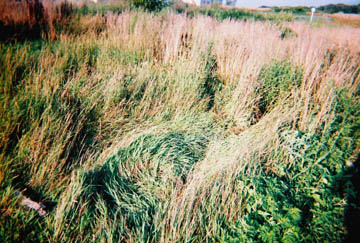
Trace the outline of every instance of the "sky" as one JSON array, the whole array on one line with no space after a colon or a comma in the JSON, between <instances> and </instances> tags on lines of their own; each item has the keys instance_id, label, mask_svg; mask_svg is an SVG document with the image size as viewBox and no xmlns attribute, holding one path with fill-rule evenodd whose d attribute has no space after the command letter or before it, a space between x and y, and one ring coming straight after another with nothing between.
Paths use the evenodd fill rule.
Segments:
<instances>
[{"instance_id":1,"label":"sky","mask_svg":"<svg viewBox=\"0 0 360 243\"><path fill-rule=\"evenodd\" d=\"M263 5L268 6L319 6L323 5L332 4L342 3L351 5L352 4L359 4L360 0L237 0L237 5L243 7L258 7Z\"/></svg>"}]
</instances>

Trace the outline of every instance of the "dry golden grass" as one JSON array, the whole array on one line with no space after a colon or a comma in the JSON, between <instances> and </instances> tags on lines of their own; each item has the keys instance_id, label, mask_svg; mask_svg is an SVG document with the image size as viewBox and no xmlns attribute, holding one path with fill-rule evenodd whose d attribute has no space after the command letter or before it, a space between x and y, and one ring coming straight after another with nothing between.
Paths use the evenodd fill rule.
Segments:
<instances>
[{"instance_id":1,"label":"dry golden grass","mask_svg":"<svg viewBox=\"0 0 360 243\"><path fill-rule=\"evenodd\" d=\"M335 13L337 14L332 14L326 15L329 17L340 18L354 20L360 20L360 15L358 14L351 14Z\"/></svg>"},{"instance_id":2,"label":"dry golden grass","mask_svg":"<svg viewBox=\"0 0 360 243\"><path fill-rule=\"evenodd\" d=\"M355 90L360 80L353 71L359 68L359 58L356 54L360 45L359 38L353 38L360 34L360 29L348 27L336 29L326 27L312 28L305 23L298 22L287 25L298 33L298 37L281 40L279 27L266 23L226 21L220 23L211 18L203 17L189 19L181 15L156 16L142 15L138 16L130 11L118 16L108 16L108 29L102 42L109 48L114 47L120 50L142 52L147 63L143 65L136 71L138 78L136 84L141 85L142 80L147 80L148 84L143 97L135 113L136 118L142 120L147 113L154 117L164 112L170 106L173 114L181 114L194 110L198 112L204 109L197 99L196 88L194 81L202 78L197 70L201 69L203 53L209 53L216 57L218 74L224 85L223 89L216 94L222 102L216 103L211 112L224 120L232 120L235 127L245 131L232 136L225 141L221 140L215 141L211 144L204 160L197 165L186 184L178 187L173 191L171 199L157 217L157 224L162 226L160 236L160 242L186 241L200 228L203 218L203 207L208 206L209 201L215 202L207 215L223 215L225 210L228 221L238 219L241 214L244 197L248 192L238 184L233 184L233 179L240 172L246 169L250 174L257 173L258 161L251 156L267 153L266 146L275 140L278 129L283 123L292 121L299 124L299 129L314 129L330 116L329 112L335 90L343 88ZM300 90L294 90L291 99L280 108L267 115L257 124L248 129L252 106L256 105L257 99L254 94L259 85L257 78L260 69L275 58L279 60L288 59L303 67L304 74ZM206 222L206 229L209 236L216 233L216 219L214 223ZM161 73L165 67L169 74L159 80L156 73ZM185 47L181 40L185 33L191 37ZM119 144L128 144L133 138L125 137L119 140ZM107 63L109 70L115 70L118 66ZM133 19L136 18L136 26L131 29ZM157 93L156 89L165 90L165 93ZM172 77L178 77L173 82ZM238 189L238 193L231 193Z\"/></svg>"},{"instance_id":3,"label":"dry golden grass","mask_svg":"<svg viewBox=\"0 0 360 243\"><path fill-rule=\"evenodd\" d=\"M81 174L104 163L110 155L127 146L141 135L163 133L175 130L184 132L196 130L198 123L192 121L205 114L216 122L219 130L215 135L203 134L211 139L204 158L195 165L186 182L154 189L158 194L164 189L158 211L154 219L158 240L162 242L188 241L197 233L210 240L212 235L219 233L217 227L217 219L224 216L229 223L240 219L247 197L252 191L235 178L241 174L256 176L261 165L261 158L279 141L277 136L283 124L291 124L299 129L313 133L320 123L328 119L336 90L345 89L355 93L359 85L360 41L360 29L351 27L336 28L324 27L314 28L305 23L297 22L284 24L280 27L269 22L237 21L227 20L219 22L212 18L201 16L192 18L172 13L162 12L157 15L138 11L126 11L119 15L109 13L105 16L81 17L73 33L64 32L57 36L58 40L55 44L45 43L36 61L36 68L30 70L21 85L21 92L13 98L16 82L12 80L1 90L8 98L3 103L0 115L7 115L8 120L2 124L3 144L10 143L12 135L29 115L35 119L18 139L13 154L27 170L29 177L28 186L39 188L58 200L58 205L46 224L49 230L48 241L83 240L98 239L112 241L112 235L106 238L102 232L112 232L112 222L108 219L96 224L86 239L77 238L69 231L68 218L78 220L87 204L82 205L76 204L82 189ZM253 116L254 108L259 102L258 91L262 84L258 77L263 67L274 60L289 60L303 71L301 84L279 100L275 108L256 121ZM17 64L10 61L13 55L18 63L28 59L21 57L20 53L29 53L30 46L25 46L5 55L3 60L9 60L10 70L17 69ZM215 83L215 75L220 86L213 93L203 94L208 79ZM281 38L282 29L285 25L297 33L297 37ZM132 230L124 241L134 242L139 240L137 233ZM11 157L2 152L0 159L5 161L1 169L12 163ZM10 196L8 191L0 203L11 211L14 207L5 202ZM29 107L23 118L17 114L21 111L19 104ZM12 105L16 109L14 114L8 114L6 107ZM149 182L138 178L137 185L142 186ZM36 102L40 102L41 112L37 117ZM146 169L148 161L135 161ZM274 161L266 165L276 170L277 166ZM79 215L72 215L72 208L79 209ZM0 170L0 182L7 176ZM75 229L79 223L71 221Z\"/></svg>"},{"instance_id":4,"label":"dry golden grass","mask_svg":"<svg viewBox=\"0 0 360 243\"><path fill-rule=\"evenodd\" d=\"M356 27L360 28L360 15L358 14L329 14L331 15L326 15L331 18L334 23L340 25Z\"/></svg>"},{"instance_id":5,"label":"dry golden grass","mask_svg":"<svg viewBox=\"0 0 360 243\"><path fill-rule=\"evenodd\" d=\"M360 27L360 15L358 14L346 14L342 13L328 14L315 13L315 16L324 17L329 19L331 23L337 25L341 27L346 26L354 27L356 28ZM307 15L311 15L310 11L309 13L308 11Z\"/></svg>"}]
</instances>

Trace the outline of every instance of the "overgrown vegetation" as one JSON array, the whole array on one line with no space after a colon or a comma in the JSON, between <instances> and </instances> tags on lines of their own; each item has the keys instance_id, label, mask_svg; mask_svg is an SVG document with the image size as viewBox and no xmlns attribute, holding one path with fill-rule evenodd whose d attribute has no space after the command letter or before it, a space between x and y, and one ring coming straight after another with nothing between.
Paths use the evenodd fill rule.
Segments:
<instances>
[{"instance_id":1,"label":"overgrown vegetation","mask_svg":"<svg viewBox=\"0 0 360 243\"><path fill-rule=\"evenodd\" d=\"M144 10L152 11L161 10L161 8L163 8L165 4L162 0L131 0L131 3L134 7L138 8L140 7L146 9Z\"/></svg>"},{"instance_id":2,"label":"overgrown vegetation","mask_svg":"<svg viewBox=\"0 0 360 243\"><path fill-rule=\"evenodd\" d=\"M68 26L72 16L73 6L66 1L63 1L57 4L52 4L46 1L44 5L40 0L20 1L11 0L9 1L1 1L0 6L0 27L2 31L0 41L31 40L39 39L44 36L46 36L51 39L56 39L62 30Z\"/></svg>"},{"instance_id":3,"label":"overgrown vegetation","mask_svg":"<svg viewBox=\"0 0 360 243\"><path fill-rule=\"evenodd\" d=\"M179 13L186 13L186 15L192 17L200 15L210 16L215 18L220 21L228 19L239 20L245 20L268 21L273 21L277 22L286 21L292 21L293 19L292 15L288 14L284 12L276 14L272 13L253 11L241 9L233 8L228 9L222 8L218 5L212 5L208 7L200 7L190 6L185 4L181 4L177 3L179 4L174 4L174 9Z\"/></svg>"},{"instance_id":4,"label":"overgrown vegetation","mask_svg":"<svg viewBox=\"0 0 360 243\"><path fill-rule=\"evenodd\" d=\"M359 212L359 205L346 203L346 199L353 202L359 196L356 187L351 180L355 170L352 165L350 168L347 164L354 160L354 154L359 143L360 137L358 103L351 100L344 90L337 95L332 112L334 112L334 119L327 124L323 123L315 134L311 135L306 131L282 131L279 135L281 139L278 147L263 161L265 167L256 177L250 178L243 176L236 179L243 181L249 190L253 189L247 198L247 205L242 216L233 226L222 232L218 239L228 242L250 241L255 242L299 242L320 241L324 239L331 241L341 241L345 239L347 226L345 221L346 211ZM273 168L266 165L269 160L275 160L278 168Z\"/></svg>"},{"instance_id":5,"label":"overgrown vegetation","mask_svg":"<svg viewBox=\"0 0 360 243\"><path fill-rule=\"evenodd\" d=\"M255 116L258 120L262 116L270 111L278 105L277 102L285 98L291 93L291 89L300 87L302 79L302 71L300 67L294 67L292 63L289 60L277 61L276 60L271 63L265 66L261 69L258 77L258 81L260 82L259 90L256 95L259 97L258 110Z\"/></svg>"},{"instance_id":6,"label":"overgrown vegetation","mask_svg":"<svg viewBox=\"0 0 360 243\"><path fill-rule=\"evenodd\" d=\"M330 4L321 6L317 8L317 12L318 11L322 13L330 13L328 14L340 13L340 12L348 14L356 14L360 13L360 5L353 5L343 4L339 3L341 4ZM276 12L280 12L282 11L291 13L296 14L304 14L312 11L310 7L302 6L297 6L295 7L272 7L272 9ZM262 6L265 7L267 6Z\"/></svg>"},{"instance_id":7,"label":"overgrown vegetation","mask_svg":"<svg viewBox=\"0 0 360 243\"><path fill-rule=\"evenodd\" d=\"M354 38L360 31L353 27L331 29L325 26L314 28L303 22L289 22L288 15L274 15L236 9L198 8L182 5L165 8L147 8L141 1L135 10L130 2L80 5L47 5L38 1L18 2L1 3L8 8L0 18L1 24L9 30L0 43L0 242L185 242L336 242L356 239L360 210L359 201L360 113L359 40ZM20 194L45 205L43 218L21 203ZM9 6L31 14L17 16ZM182 7L184 15L176 13Z\"/></svg>"},{"instance_id":8,"label":"overgrown vegetation","mask_svg":"<svg viewBox=\"0 0 360 243\"><path fill-rule=\"evenodd\" d=\"M154 224L155 214L159 207L160 203L166 199L165 193L171 188L175 187L176 183L185 183L187 175L196 163L202 158L208 142L207 138L200 135L188 135L177 132L173 132L165 134L154 134L141 136L134 141L126 148L118 151L107 159L101 167L83 174L81 178L81 188L75 189L81 191L76 198L78 204L70 205L66 209L69 213L63 224L75 225L72 234L77 235L84 231L95 232L99 227L96 223L100 221L109 222L100 227L104 229L96 236L98 240L105 239L116 241L128 240L132 237L146 241L153 240L155 236L156 225ZM75 227L77 221L84 223ZM64 239L69 236L62 232ZM76 205L85 205L81 209ZM112 232L110 236L105 233L109 231ZM115 220L116 224L110 225ZM75 236L71 235L68 240Z\"/></svg>"},{"instance_id":9,"label":"overgrown vegetation","mask_svg":"<svg viewBox=\"0 0 360 243\"><path fill-rule=\"evenodd\" d=\"M319 7L319 10L324 12L327 13L331 13L329 14L342 12L345 13L356 14L360 13L360 5L356 5L338 4L328 4L330 5L326 5Z\"/></svg>"}]
</instances>

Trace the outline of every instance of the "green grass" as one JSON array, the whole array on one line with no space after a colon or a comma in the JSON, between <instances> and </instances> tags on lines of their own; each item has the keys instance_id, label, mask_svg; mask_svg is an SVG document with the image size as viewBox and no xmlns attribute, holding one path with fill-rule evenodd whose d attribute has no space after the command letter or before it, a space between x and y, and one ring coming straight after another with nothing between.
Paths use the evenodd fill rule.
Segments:
<instances>
[{"instance_id":1,"label":"green grass","mask_svg":"<svg viewBox=\"0 0 360 243\"><path fill-rule=\"evenodd\" d=\"M146 241L155 240L157 227L154 223L156 213L161 209L161 205L165 203L170 192L180 183L185 183L187 174L190 173L196 163L203 158L209 139L193 130L193 134L184 134L180 132L171 132L163 134L155 134L141 135L131 142L128 147L119 150L107 158L104 164L80 175L80 182L76 182L75 185L80 185L76 190L75 205L67 201L65 210L68 216L61 220L63 225L73 225L70 236L67 231L61 233L61 240L69 240L76 235L84 232L97 232L100 226L101 230L96 236L96 240L111 240L115 241L128 240L132 237ZM83 237L82 241L91 240ZM76 222L81 222L79 226Z\"/></svg>"},{"instance_id":2,"label":"green grass","mask_svg":"<svg viewBox=\"0 0 360 243\"><path fill-rule=\"evenodd\" d=\"M288 96L291 90L291 89L300 87L302 80L302 72L301 67L297 67L292 64L289 60L284 60L280 61L274 60L273 62L264 66L260 71L258 78L260 85L259 90L256 94L260 97L258 103L257 111L255 115L257 119L273 109L277 104L280 101Z\"/></svg>"},{"instance_id":3,"label":"green grass","mask_svg":"<svg viewBox=\"0 0 360 243\"><path fill-rule=\"evenodd\" d=\"M233 8L229 9L224 9L214 6L206 8L197 8L193 7L188 9L183 10L182 8L179 12L185 12L189 16L195 17L193 16L203 15L213 17L220 21L228 19L233 20L245 20L262 21L285 22L289 22L293 21L293 17L291 14L281 13L263 13L259 12Z\"/></svg>"},{"instance_id":4,"label":"green grass","mask_svg":"<svg viewBox=\"0 0 360 243\"><path fill-rule=\"evenodd\" d=\"M129 8L129 4L124 1L122 2L120 1L119 3L115 3L105 4L101 3L97 4L85 4L74 9L76 14L84 16L89 15L95 16L96 14L105 15L109 12L116 13L114 14L119 14Z\"/></svg>"},{"instance_id":5,"label":"green grass","mask_svg":"<svg viewBox=\"0 0 360 243\"><path fill-rule=\"evenodd\" d=\"M278 26L279 15L274 17L274 22L235 22L244 19L272 20L270 16L241 10L195 9L193 15L204 14L212 18L188 17L164 10L154 13L128 9L125 5L90 5L74 9L73 18L58 28L54 40L45 34L38 40L0 42L0 242L200 242L340 242L354 237L359 216L358 167L360 133L359 78L359 56L350 49L335 47L324 41L325 47L315 45L312 39L299 31L295 37L291 28ZM46 206L46 217L39 217L36 212L21 205L19 192ZM246 127L236 123L245 118ZM229 18L235 21L222 21Z\"/></svg>"}]
</instances>

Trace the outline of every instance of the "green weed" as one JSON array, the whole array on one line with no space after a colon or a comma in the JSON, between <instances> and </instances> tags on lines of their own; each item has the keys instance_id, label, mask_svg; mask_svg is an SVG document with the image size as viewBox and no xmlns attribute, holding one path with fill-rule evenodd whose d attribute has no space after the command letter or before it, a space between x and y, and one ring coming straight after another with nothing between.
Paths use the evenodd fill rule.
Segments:
<instances>
[{"instance_id":1,"label":"green weed","mask_svg":"<svg viewBox=\"0 0 360 243\"><path fill-rule=\"evenodd\" d=\"M258 111L255 112L255 118L257 119L261 118L264 114L268 112L276 106L278 101L286 97L290 93L292 88L296 88L300 87L303 78L302 71L301 67L297 67L292 64L289 60L284 60L282 61L274 61L271 63L264 66L261 70L259 74L258 79L260 86L257 93L260 97L258 103Z\"/></svg>"},{"instance_id":2,"label":"green weed","mask_svg":"<svg viewBox=\"0 0 360 243\"><path fill-rule=\"evenodd\" d=\"M346 228L352 226L346 225L345 214L348 209L348 202L356 195L356 189L351 179L355 171L348 167L348 162L354 159L354 153L359 145L360 131L359 121L360 117L359 104L353 102L344 92L339 92L333 108L334 118L314 135L299 131L290 136L288 131L283 133L283 145L289 157L277 154L281 151L275 151L275 159L288 158L292 161L276 162L285 164L274 172L270 172L272 168L266 168L254 178L241 177L237 178L255 191L247 197L243 214L240 220L220 233L217 239L229 242L240 242L244 240L258 242L272 242L276 241L287 242L318 242L326 240L335 241L341 241L345 239L347 232ZM352 212L359 212L358 207Z\"/></svg>"}]
</instances>

